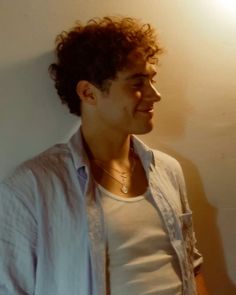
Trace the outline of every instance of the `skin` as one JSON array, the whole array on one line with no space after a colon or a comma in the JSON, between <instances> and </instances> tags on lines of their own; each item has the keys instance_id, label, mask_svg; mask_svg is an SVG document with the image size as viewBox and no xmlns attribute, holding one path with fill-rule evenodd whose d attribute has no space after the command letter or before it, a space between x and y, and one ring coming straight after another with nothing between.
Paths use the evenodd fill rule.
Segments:
<instances>
[{"instance_id":1,"label":"skin","mask_svg":"<svg viewBox=\"0 0 236 295\"><path fill-rule=\"evenodd\" d=\"M76 88L77 93L81 100L82 114L81 118L82 126L82 133L89 152L90 158L99 160L105 163L107 169L114 168L121 171L130 169L132 160L130 156L130 134L144 134L153 130L154 103L161 101L161 96L156 88L155 83L156 69L154 64L143 61L136 64L131 68L118 72L115 80L111 81L111 85L108 93L103 92L87 81L79 81ZM95 179L104 187L114 193L127 197L131 197L139 195L145 191L147 184L147 180L141 162L137 159L133 177L130 181L130 192L125 195L120 192L120 185L116 182L111 180L105 173L101 174L91 160L91 166ZM197 291L201 295L208 295L202 274L201 273L196 276ZM137 178L141 180L137 186Z\"/></svg>"},{"instance_id":2,"label":"skin","mask_svg":"<svg viewBox=\"0 0 236 295\"><path fill-rule=\"evenodd\" d=\"M151 131L153 127L153 111L154 103L160 101L161 97L154 85L153 79L156 72L155 66L145 62L137 64L131 69L118 72L117 78L111 82L109 93L104 93L87 81L80 81L77 86L77 90L82 102L82 114L81 118L82 124L82 133L94 157L103 161L115 161L118 166L122 165L127 166L129 157L130 143L130 134L143 134ZM98 141L102 144L97 145Z\"/></svg>"},{"instance_id":3,"label":"skin","mask_svg":"<svg viewBox=\"0 0 236 295\"><path fill-rule=\"evenodd\" d=\"M154 78L156 74L156 70L155 65L145 62L139 62L129 69L124 70L117 73L117 78L111 82L109 92L104 93L87 81L80 81L77 86L77 92L81 99L82 105L82 114L81 118L82 124L82 133L87 146L90 157L92 171L95 180L108 190L116 194L126 197L131 197L139 195L145 192L147 185L146 175L139 158L135 158L135 167L131 178L129 178L129 193L125 194L120 191L120 183L115 181L95 165L93 160L95 159L105 163L105 168L110 171L114 169L121 171L130 171L133 162L133 158L130 153L130 138L131 134L143 134L152 130L153 126L154 103L160 101L161 97L154 85ZM137 186L136 178L140 179Z\"/></svg>"},{"instance_id":4,"label":"skin","mask_svg":"<svg viewBox=\"0 0 236 295\"><path fill-rule=\"evenodd\" d=\"M208 293L204 277L202 273L199 273L195 278L197 289L197 293L200 295L207 295L210 293Z\"/></svg>"}]
</instances>

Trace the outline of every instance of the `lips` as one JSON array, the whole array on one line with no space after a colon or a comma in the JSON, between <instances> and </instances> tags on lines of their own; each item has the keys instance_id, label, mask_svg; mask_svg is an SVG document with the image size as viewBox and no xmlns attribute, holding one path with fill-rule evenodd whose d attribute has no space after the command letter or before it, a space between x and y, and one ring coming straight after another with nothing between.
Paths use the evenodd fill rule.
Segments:
<instances>
[{"instance_id":1,"label":"lips","mask_svg":"<svg viewBox=\"0 0 236 295\"><path fill-rule=\"evenodd\" d=\"M153 112L154 110L154 108L152 107L149 108L139 109L136 111L143 112Z\"/></svg>"}]
</instances>

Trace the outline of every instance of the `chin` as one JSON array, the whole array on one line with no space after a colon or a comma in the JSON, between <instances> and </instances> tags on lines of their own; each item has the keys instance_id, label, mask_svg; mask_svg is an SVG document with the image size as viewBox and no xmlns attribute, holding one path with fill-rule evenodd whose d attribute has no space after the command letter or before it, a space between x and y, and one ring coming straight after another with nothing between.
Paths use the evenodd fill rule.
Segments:
<instances>
[{"instance_id":1,"label":"chin","mask_svg":"<svg viewBox=\"0 0 236 295\"><path fill-rule=\"evenodd\" d=\"M139 135L143 134L146 134L152 131L154 126L153 127L153 123L149 123L151 124L146 124L145 126L141 126L134 131L133 134L138 134L136 135L141 134Z\"/></svg>"}]
</instances>

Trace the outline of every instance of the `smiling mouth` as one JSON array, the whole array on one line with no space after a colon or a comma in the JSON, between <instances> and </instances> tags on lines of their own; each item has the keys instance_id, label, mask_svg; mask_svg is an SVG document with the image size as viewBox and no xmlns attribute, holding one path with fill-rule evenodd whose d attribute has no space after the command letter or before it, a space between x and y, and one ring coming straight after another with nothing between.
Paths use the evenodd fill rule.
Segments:
<instances>
[{"instance_id":1,"label":"smiling mouth","mask_svg":"<svg viewBox=\"0 0 236 295\"><path fill-rule=\"evenodd\" d=\"M137 110L138 112L147 113L153 113L154 111L154 109L152 108L148 108L150 109L141 110Z\"/></svg>"}]
</instances>

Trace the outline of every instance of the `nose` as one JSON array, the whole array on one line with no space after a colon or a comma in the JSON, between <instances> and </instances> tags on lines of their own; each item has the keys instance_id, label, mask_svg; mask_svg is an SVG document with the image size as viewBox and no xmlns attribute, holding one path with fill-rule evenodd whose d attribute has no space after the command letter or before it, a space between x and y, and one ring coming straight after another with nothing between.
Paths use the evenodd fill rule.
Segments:
<instances>
[{"instance_id":1,"label":"nose","mask_svg":"<svg viewBox=\"0 0 236 295\"><path fill-rule=\"evenodd\" d=\"M161 100L161 95L159 91L154 87L154 94L155 100L153 101L158 102Z\"/></svg>"},{"instance_id":2,"label":"nose","mask_svg":"<svg viewBox=\"0 0 236 295\"><path fill-rule=\"evenodd\" d=\"M161 99L161 95L157 89L154 85L150 84L149 92L147 96L149 100L152 100L154 102L159 102Z\"/></svg>"}]
</instances>

